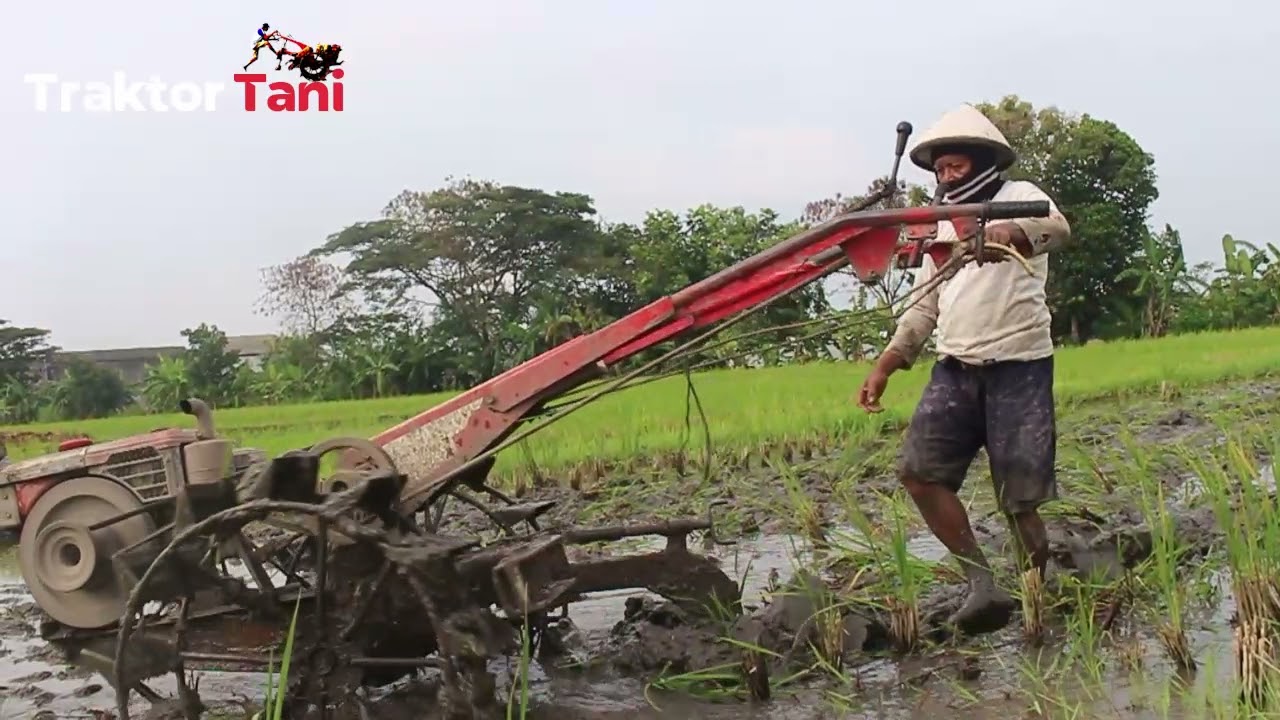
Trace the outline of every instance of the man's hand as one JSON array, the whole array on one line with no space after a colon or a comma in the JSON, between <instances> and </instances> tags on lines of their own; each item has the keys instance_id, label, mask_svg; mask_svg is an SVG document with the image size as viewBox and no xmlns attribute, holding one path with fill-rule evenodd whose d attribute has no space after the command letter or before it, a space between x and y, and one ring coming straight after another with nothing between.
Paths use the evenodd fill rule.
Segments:
<instances>
[{"instance_id":1,"label":"man's hand","mask_svg":"<svg viewBox=\"0 0 1280 720\"><path fill-rule=\"evenodd\" d=\"M866 378L860 388L857 398L858 405L868 413L878 413L884 411L879 402L887 385L889 375L878 367L874 367Z\"/></svg>"},{"instance_id":2,"label":"man's hand","mask_svg":"<svg viewBox=\"0 0 1280 720\"><path fill-rule=\"evenodd\" d=\"M1033 253L1030 241L1020 226L1012 222L1001 222L989 225L985 228L984 239L984 245L993 243L1011 247L1019 252L1025 258L1029 258ZM1000 251L984 248L983 262L1001 262L1013 259L1008 255Z\"/></svg>"},{"instance_id":3,"label":"man's hand","mask_svg":"<svg viewBox=\"0 0 1280 720\"><path fill-rule=\"evenodd\" d=\"M999 250L985 246L981 258L982 264L992 264L1005 262L1012 259L1009 255Z\"/></svg>"},{"instance_id":4,"label":"man's hand","mask_svg":"<svg viewBox=\"0 0 1280 720\"><path fill-rule=\"evenodd\" d=\"M909 367L910 363L906 360L902 354L893 347L888 347L876 361L867 377L860 388L856 401L859 406L869 413L878 413L884 411L878 402L887 386L889 376L899 370Z\"/></svg>"}]
</instances>

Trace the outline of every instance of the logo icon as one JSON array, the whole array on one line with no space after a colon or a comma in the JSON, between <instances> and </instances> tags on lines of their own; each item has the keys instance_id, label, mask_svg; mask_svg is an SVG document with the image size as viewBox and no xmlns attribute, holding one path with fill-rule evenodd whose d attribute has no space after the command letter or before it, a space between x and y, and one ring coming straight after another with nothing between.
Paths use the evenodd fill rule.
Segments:
<instances>
[{"instance_id":1,"label":"logo icon","mask_svg":"<svg viewBox=\"0 0 1280 720\"><path fill-rule=\"evenodd\" d=\"M325 81L334 69L342 64L340 57L342 47L337 44L320 44L313 47L279 31L271 29L269 23L264 23L257 31L258 38L252 46L252 57L242 68L246 73L250 66L259 60L259 55L264 47L277 57L276 71L281 71L288 57L288 71L297 70L302 77L308 81L321 82ZM280 41L279 50L272 42ZM290 45L296 48L291 50Z\"/></svg>"}]
</instances>

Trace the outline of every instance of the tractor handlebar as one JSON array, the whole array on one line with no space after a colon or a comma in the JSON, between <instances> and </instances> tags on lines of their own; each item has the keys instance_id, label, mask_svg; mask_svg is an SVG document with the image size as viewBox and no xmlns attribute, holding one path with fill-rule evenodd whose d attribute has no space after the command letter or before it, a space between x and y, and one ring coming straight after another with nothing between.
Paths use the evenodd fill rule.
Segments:
<instances>
[{"instance_id":1,"label":"tractor handlebar","mask_svg":"<svg viewBox=\"0 0 1280 720\"><path fill-rule=\"evenodd\" d=\"M1050 213L1050 203L1046 201L1005 201L1003 202L993 202L989 203L985 217L992 220L1004 220L1034 217L1048 217Z\"/></svg>"}]
</instances>

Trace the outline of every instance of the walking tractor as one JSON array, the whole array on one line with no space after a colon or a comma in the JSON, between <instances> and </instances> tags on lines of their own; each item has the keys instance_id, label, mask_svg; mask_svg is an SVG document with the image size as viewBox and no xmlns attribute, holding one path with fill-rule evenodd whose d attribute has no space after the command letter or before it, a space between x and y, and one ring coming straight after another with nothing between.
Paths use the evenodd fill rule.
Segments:
<instances>
[{"instance_id":1,"label":"walking tractor","mask_svg":"<svg viewBox=\"0 0 1280 720\"><path fill-rule=\"evenodd\" d=\"M352 712L341 702L360 686L381 686L427 667L439 670L442 708L450 718L489 718L503 715L488 661L519 651L522 631L536 634L551 614L598 590L647 589L695 611L713 606L740 610L739 589L714 560L687 550L686 535L714 531L710 517L611 527L540 527L553 502L519 503L486 482L498 452L599 397L642 380L646 374L784 295L847 267L864 283L873 283L894 267L918 267L928 253L939 269L938 280L980 253L986 221L1049 216L1048 202L982 203L867 210L872 204L892 197L911 126L901 122L890 183L859 208L806 231L600 329L571 340L370 439L334 438L271 459L217 436L209 408L197 398L181 403L198 426L74 448L0 467L0 529L20 531L20 571L45 616L41 634L75 661L103 673L117 691L119 719L128 720L134 692L153 703L173 703L187 717L199 717L201 704L189 676L194 671L273 672L290 638L289 716L331 718ZM645 535L667 537L665 550L571 561L566 547ZM452 503L485 520L493 533L447 527L446 506ZM610 373L615 365L668 341L677 346L632 372ZM177 695L164 698L145 683L172 673ZM960 240L940 244L932 232L940 221L953 222Z\"/></svg>"}]
</instances>

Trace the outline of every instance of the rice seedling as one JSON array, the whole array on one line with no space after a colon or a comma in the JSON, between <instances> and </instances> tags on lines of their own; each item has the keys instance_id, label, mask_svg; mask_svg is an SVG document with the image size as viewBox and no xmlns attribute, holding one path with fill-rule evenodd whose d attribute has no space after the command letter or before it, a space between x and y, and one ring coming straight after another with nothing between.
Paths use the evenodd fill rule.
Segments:
<instances>
[{"instance_id":1,"label":"rice seedling","mask_svg":"<svg viewBox=\"0 0 1280 720\"><path fill-rule=\"evenodd\" d=\"M1167 655L1179 671L1188 672L1196 670L1196 664L1186 632L1186 587L1180 572L1186 550L1177 536L1164 485L1152 464L1150 456L1126 434L1123 440L1133 464L1130 476L1132 483L1138 490L1145 521L1151 533L1151 556L1145 564L1160 601L1157 607L1159 618L1156 624L1156 633Z\"/></svg>"},{"instance_id":2,"label":"rice seedling","mask_svg":"<svg viewBox=\"0 0 1280 720\"><path fill-rule=\"evenodd\" d=\"M295 601L295 605L287 633L280 666L280 673L278 677L273 678L274 664L274 658L270 659L268 664L266 696L264 703L264 710L254 715L252 720L283 720L285 711L284 701L287 694L289 674L299 610L301 602L301 594Z\"/></svg>"},{"instance_id":3,"label":"rice seedling","mask_svg":"<svg viewBox=\"0 0 1280 720\"><path fill-rule=\"evenodd\" d=\"M793 673L775 680L769 677L766 657L780 659L780 655L761 646L726 637L720 640L742 650L743 661L672 674L666 668L646 685L644 694L646 702L658 712L663 712L653 696L655 691L687 695L711 702L755 700L768 700L777 692L797 682L808 674L808 669Z\"/></svg>"},{"instance_id":4,"label":"rice seedling","mask_svg":"<svg viewBox=\"0 0 1280 720\"><path fill-rule=\"evenodd\" d=\"M1116 655L1121 665L1132 674L1141 672L1145 666L1145 652L1141 641L1136 638L1130 638L1116 646Z\"/></svg>"},{"instance_id":5,"label":"rice seedling","mask_svg":"<svg viewBox=\"0 0 1280 720\"><path fill-rule=\"evenodd\" d=\"M797 474L789 463L779 460L771 460L770 464L782 479L786 496L794 517L793 526L797 534L807 538L818 548L827 547L826 531L821 511L802 485Z\"/></svg>"},{"instance_id":6,"label":"rice seedling","mask_svg":"<svg viewBox=\"0 0 1280 720\"><path fill-rule=\"evenodd\" d=\"M845 657L844 648L844 631L842 607L827 596L815 613L814 634L816 638L815 647L817 658L824 664L829 666L833 674L838 674L843 670Z\"/></svg>"},{"instance_id":7,"label":"rice seedling","mask_svg":"<svg viewBox=\"0 0 1280 720\"><path fill-rule=\"evenodd\" d=\"M1247 442L1229 432L1219 457L1215 455L1212 463L1202 455L1184 450L1181 455L1203 486L1224 537L1228 566L1232 576L1232 590L1236 605L1235 662L1243 706L1252 712L1269 708L1277 691L1277 641L1280 635L1280 511L1274 491L1261 481L1262 465L1249 453Z\"/></svg>"},{"instance_id":8,"label":"rice seedling","mask_svg":"<svg viewBox=\"0 0 1280 720\"><path fill-rule=\"evenodd\" d=\"M1038 568L1032 567L1024 571L1020 576L1019 597L1022 609L1022 624L1024 637L1032 646L1038 646L1043 642L1045 631L1045 620L1044 613L1045 609L1043 579Z\"/></svg>"},{"instance_id":9,"label":"rice seedling","mask_svg":"<svg viewBox=\"0 0 1280 720\"><path fill-rule=\"evenodd\" d=\"M506 712L506 720L512 720L517 716L522 720L526 719L529 709L529 691L528 678L532 652L530 628L526 617L521 629L521 650L518 663L518 671L517 682L513 683L509 694ZM516 693L519 689L519 703L516 702Z\"/></svg>"},{"instance_id":10,"label":"rice seedling","mask_svg":"<svg viewBox=\"0 0 1280 720\"><path fill-rule=\"evenodd\" d=\"M850 523L857 533L845 547L846 559L872 568L874 581L859 592L870 597L870 602L884 608L889 617L889 633L895 647L900 653L910 653L922 645L922 628L919 600L934 576L933 564L910 553L910 527L908 519L913 516L913 508L908 507L903 493L874 493L887 518L887 530L877 526L863 507L866 500L845 499L844 505Z\"/></svg>"},{"instance_id":11,"label":"rice seedling","mask_svg":"<svg viewBox=\"0 0 1280 720\"><path fill-rule=\"evenodd\" d=\"M1027 715L1042 717L1057 716L1064 708L1068 711L1072 709L1064 695L1058 688L1060 678L1066 674L1069 665L1066 661L1066 655L1058 655L1046 664L1042 653L1038 649L1027 655L1019 655L1013 663L1017 676L1021 681L1016 687L1016 692L1027 704ZM1007 664L1000 655L995 655L996 662L1002 665Z\"/></svg>"},{"instance_id":12,"label":"rice seedling","mask_svg":"<svg viewBox=\"0 0 1280 720\"><path fill-rule=\"evenodd\" d=\"M1093 687L1101 684L1104 677L1102 643L1106 632L1099 624L1100 594L1107 586L1094 577L1065 576L1063 580L1065 591L1070 594L1071 611L1065 622L1068 641L1066 656L1073 670L1074 678L1083 681L1085 687Z\"/></svg>"}]
</instances>

